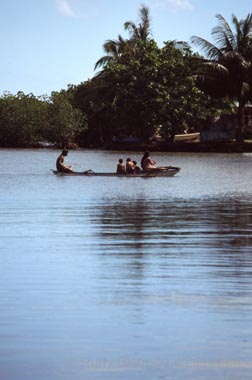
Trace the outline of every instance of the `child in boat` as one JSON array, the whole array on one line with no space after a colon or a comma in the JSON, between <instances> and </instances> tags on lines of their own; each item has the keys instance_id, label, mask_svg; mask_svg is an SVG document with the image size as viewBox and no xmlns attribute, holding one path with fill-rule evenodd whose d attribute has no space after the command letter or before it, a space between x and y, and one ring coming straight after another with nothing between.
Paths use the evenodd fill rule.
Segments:
<instances>
[{"instance_id":1,"label":"child in boat","mask_svg":"<svg viewBox=\"0 0 252 380\"><path fill-rule=\"evenodd\" d=\"M123 159L119 159L117 166L117 170L116 173L119 174L126 174L125 164L123 163Z\"/></svg>"},{"instance_id":2,"label":"child in boat","mask_svg":"<svg viewBox=\"0 0 252 380\"><path fill-rule=\"evenodd\" d=\"M64 165L64 159L68 154L68 150L64 149L63 150L62 152L57 159L56 164L57 171L63 173L69 173L73 172L73 170L71 166Z\"/></svg>"},{"instance_id":3,"label":"child in boat","mask_svg":"<svg viewBox=\"0 0 252 380\"><path fill-rule=\"evenodd\" d=\"M132 158L127 158L126 163L126 174L134 174L134 164L132 160L130 159Z\"/></svg>"},{"instance_id":4,"label":"child in boat","mask_svg":"<svg viewBox=\"0 0 252 380\"><path fill-rule=\"evenodd\" d=\"M141 174L142 172L141 168L138 166L136 161L133 161L134 167L134 174Z\"/></svg>"}]
</instances>

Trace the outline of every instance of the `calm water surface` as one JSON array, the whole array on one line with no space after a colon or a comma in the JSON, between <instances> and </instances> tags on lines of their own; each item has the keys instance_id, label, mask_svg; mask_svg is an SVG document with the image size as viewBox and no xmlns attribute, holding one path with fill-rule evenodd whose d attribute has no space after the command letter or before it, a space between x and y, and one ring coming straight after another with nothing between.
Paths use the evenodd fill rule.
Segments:
<instances>
[{"instance_id":1,"label":"calm water surface","mask_svg":"<svg viewBox=\"0 0 252 380\"><path fill-rule=\"evenodd\" d=\"M154 154L154 158L161 164L171 164L182 167L182 171L174 178L101 178L57 177L50 174L59 151L0 150L1 169L0 196L0 378L6 380L174 380L251 379L252 367L252 155L248 154ZM74 151L69 153L68 162L80 170L92 168L97 171L114 171L119 156L126 159L129 153L82 151ZM132 157L140 159L140 153L130 153Z\"/></svg>"}]
</instances>

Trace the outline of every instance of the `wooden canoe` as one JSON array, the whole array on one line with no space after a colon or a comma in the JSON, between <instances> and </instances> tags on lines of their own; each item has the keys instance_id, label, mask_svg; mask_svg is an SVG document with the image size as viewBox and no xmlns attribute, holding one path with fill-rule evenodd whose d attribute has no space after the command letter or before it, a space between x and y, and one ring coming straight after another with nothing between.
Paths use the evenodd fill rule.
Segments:
<instances>
[{"instance_id":1,"label":"wooden canoe","mask_svg":"<svg viewBox=\"0 0 252 380\"><path fill-rule=\"evenodd\" d=\"M111 172L97 172L97 173L91 170L88 170L84 172L59 172L56 170L52 170L52 171L55 175L62 176L74 176L95 177L110 177L131 178L136 178L165 177L169 177L173 176L178 173L181 169L178 167L169 167L165 168L157 168L147 172L138 174L118 174Z\"/></svg>"}]
</instances>

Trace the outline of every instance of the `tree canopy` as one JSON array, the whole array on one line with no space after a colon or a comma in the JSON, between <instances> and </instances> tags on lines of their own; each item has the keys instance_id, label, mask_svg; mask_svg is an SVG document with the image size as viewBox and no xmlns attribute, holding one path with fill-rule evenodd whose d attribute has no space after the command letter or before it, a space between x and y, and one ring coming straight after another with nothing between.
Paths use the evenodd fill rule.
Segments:
<instances>
[{"instance_id":1,"label":"tree canopy","mask_svg":"<svg viewBox=\"0 0 252 380\"><path fill-rule=\"evenodd\" d=\"M239 128L237 132L237 139L242 140L244 124L243 114L244 108L247 102L252 99L252 15L248 14L246 18L239 21L235 15L232 16L233 29L222 15L218 14L216 17L219 23L212 31L212 35L215 42L214 44L200 37L194 36L191 39L192 43L199 47L205 55L207 59L202 59L196 71L196 77L198 81L198 86L213 96L220 97L225 97L238 102L238 112Z\"/></svg>"},{"instance_id":2,"label":"tree canopy","mask_svg":"<svg viewBox=\"0 0 252 380\"><path fill-rule=\"evenodd\" d=\"M162 136L171 139L177 133L190 130L198 130L204 121L216 111L216 102L197 87L192 76L192 68L194 67L193 54L188 44L182 41L167 41L161 49L151 36L149 9L142 5L139 14L140 22L127 21L124 25L129 34L129 38L123 39L120 35L118 40L108 40L104 45L104 50L108 54L97 61L96 66L103 68L93 79L78 86L75 95L75 104L86 112L88 118L89 132L87 137L89 141L97 140L98 136L101 141L111 141L112 136L133 136L147 141L157 130Z\"/></svg>"},{"instance_id":3,"label":"tree canopy","mask_svg":"<svg viewBox=\"0 0 252 380\"><path fill-rule=\"evenodd\" d=\"M86 128L86 124L85 119L81 111L73 108L64 91L60 93L52 93L51 97L36 97L32 94L25 95L23 92L19 92L15 95L9 94L4 94L0 99L0 146L4 147L8 147L12 146L17 147L31 146L39 141L44 140L58 144L62 144L75 141L78 134Z\"/></svg>"}]
</instances>

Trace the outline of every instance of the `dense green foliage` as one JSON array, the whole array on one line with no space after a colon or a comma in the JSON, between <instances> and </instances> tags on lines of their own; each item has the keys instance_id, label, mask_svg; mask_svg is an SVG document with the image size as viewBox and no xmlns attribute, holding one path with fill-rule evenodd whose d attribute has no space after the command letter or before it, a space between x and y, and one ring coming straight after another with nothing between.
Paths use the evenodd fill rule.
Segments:
<instances>
[{"instance_id":1,"label":"dense green foliage","mask_svg":"<svg viewBox=\"0 0 252 380\"><path fill-rule=\"evenodd\" d=\"M217 46L198 37L193 37L191 41L202 48L208 57L206 59L192 52L190 46L183 42L167 41L161 49L151 35L149 9L143 5L139 12L139 24L128 20L124 25L128 35L126 39L119 35L117 40L107 40L104 44L105 55L96 62L95 67L102 69L92 79L58 92L52 92L51 97L36 97L32 94L25 95L22 91L15 95L5 93L0 99L0 146L31 146L41 139L61 145L76 142L80 145L101 145L115 138L130 136L142 141L149 141L150 137L157 133L166 139L172 140L176 133L200 131L210 117L225 111L235 101L239 103L240 136L243 131L243 109L252 96L252 41L251 37L252 27L252 18L249 14L246 19L239 21L233 15L234 33L223 17L219 15L220 25L213 30L213 36L216 37Z\"/></svg>"},{"instance_id":2,"label":"dense green foliage","mask_svg":"<svg viewBox=\"0 0 252 380\"><path fill-rule=\"evenodd\" d=\"M191 60L188 56L184 56L182 51L175 47L175 42L169 42L165 44L164 48L160 49L152 39L138 45L138 50L134 57L127 57L128 52L124 54L124 64L116 62L110 62L100 74L89 82L79 86L75 95L75 104L88 114L89 133L88 137L92 142L97 141L98 136L104 141L110 141L113 136L133 136L147 141L157 130L161 135L171 139L175 133L198 130L202 124L217 109L212 99L197 88L191 76Z\"/></svg>"},{"instance_id":3,"label":"dense green foliage","mask_svg":"<svg viewBox=\"0 0 252 380\"><path fill-rule=\"evenodd\" d=\"M216 16L220 24L212 30L212 35L217 44L215 45L206 40L196 36L192 37L192 42L203 50L206 55L207 59L202 59L200 64L196 71L196 77L198 81L198 85L212 96L224 98L228 98L238 103L238 113L239 127L237 131L237 139L241 141L243 139L244 123L244 109L247 103L252 100L252 14L248 14L248 16L240 21L233 15L232 20L234 31L222 15Z\"/></svg>"},{"instance_id":4,"label":"dense green foliage","mask_svg":"<svg viewBox=\"0 0 252 380\"><path fill-rule=\"evenodd\" d=\"M74 141L80 132L86 129L85 119L81 111L73 108L64 92L58 93L52 93L51 97L47 98L38 98L31 94L27 95L21 92L16 95L6 94L0 98L0 146L7 147L31 146L39 141L44 140L62 145Z\"/></svg>"},{"instance_id":5,"label":"dense green foliage","mask_svg":"<svg viewBox=\"0 0 252 380\"><path fill-rule=\"evenodd\" d=\"M132 136L146 141L156 132L171 140L175 134L185 131L198 131L209 117L215 114L224 106L225 102L216 101L213 97L208 96L196 86L192 74L195 65L194 58L189 46L184 43L173 41L166 42L163 48L159 48L156 43L150 36L150 21L148 8L143 5L140 11L140 21L138 25L131 21L125 22L125 28L129 33L129 39L124 39L120 36L115 40L105 41L104 48L106 55L96 62L95 67L102 67L102 71L91 80L78 86L74 97L75 105L87 114L89 127L86 139L90 143L111 141L112 136Z\"/></svg>"}]
</instances>

